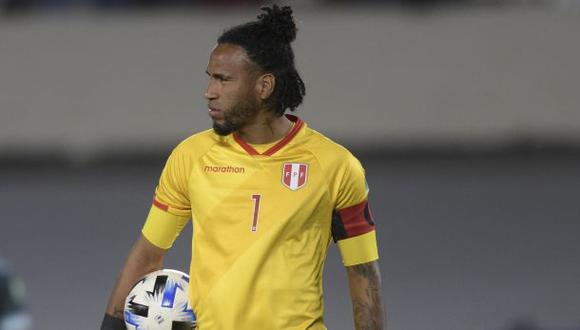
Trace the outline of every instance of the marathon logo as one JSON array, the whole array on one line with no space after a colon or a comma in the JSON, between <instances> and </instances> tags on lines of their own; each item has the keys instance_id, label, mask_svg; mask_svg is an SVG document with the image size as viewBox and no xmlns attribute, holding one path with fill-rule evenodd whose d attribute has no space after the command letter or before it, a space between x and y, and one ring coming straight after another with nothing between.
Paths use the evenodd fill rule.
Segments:
<instances>
[{"instance_id":1,"label":"marathon logo","mask_svg":"<svg viewBox=\"0 0 580 330\"><path fill-rule=\"evenodd\" d=\"M228 165L229 166L210 166L206 165L204 168L204 172L209 173L232 173L241 174L245 173L245 168L243 167L236 167Z\"/></svg>"}]
</instances>

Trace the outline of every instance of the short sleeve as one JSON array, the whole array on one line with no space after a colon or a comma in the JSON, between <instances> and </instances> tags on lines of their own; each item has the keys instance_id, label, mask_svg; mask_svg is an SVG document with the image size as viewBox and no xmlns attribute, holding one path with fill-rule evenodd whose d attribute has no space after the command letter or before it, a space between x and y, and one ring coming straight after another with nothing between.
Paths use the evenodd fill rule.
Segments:
<instances>
[{"instance_id":1,"label":"short sleeve","mask_svg":"<svg viewBox=\"0 0 580 330\"><path fill-rule=\"evenodd\" d=\"M179 216L183 216L190 217L191 209L188 190L188 183L191 170L191 165L186 154L178 146L169 157L167 161L160 177L159 183L155 190L155 196L153 201L153 205L169 213Z\"/></svg>"},{"instance_id":2,"label":"short sleeve","mask_svg":"<svg viewBox=\"0 0 580 330\"><path fill-rule=\"evenodd\" d=\"M190 165L186 156L178 147L172 153L168 159L160 177L159 183L155 190L155 194L151 208L142 230L143 235L153 244L161 248L166 249L170 248L188 221L191 215L191 211L187 188L189 179Z\"/></svg>"},{"instance_id":3,"label":"short sleeve","mask_svg":"<svg viewBox=\"0 0 580 330\"><path fill-rule=\"evenodd\" d=\"M338 183L337 188L335 205L332 218L332 235L334 240L338 245L345 267L368 262L378 259L378 250L376 240L375 226L369 206L368 199L368 188L363 167L355 157L349 154L343 163L337 174Z\"/></svg>"}]
</instances>

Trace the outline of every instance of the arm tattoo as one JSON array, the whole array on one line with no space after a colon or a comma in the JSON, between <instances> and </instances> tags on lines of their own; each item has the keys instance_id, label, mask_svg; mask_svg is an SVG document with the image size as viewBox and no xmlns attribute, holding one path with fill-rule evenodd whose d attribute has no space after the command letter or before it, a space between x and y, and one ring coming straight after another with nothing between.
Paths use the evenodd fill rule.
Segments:
<instances>
[{"instance_id":1,"label":"arm tattoo","mask_svg":"<svg viewBox=\"0 0 580 330\"><path fill-rule=\"evenodd\" d=\"M381 284L380 273L377 262L372 262L363 264L347 267L349 278L353 308L353 314L356 330L372 330L383 329L383 308L381 294Z\"/></svg>"},{"instance_id":2,"label":"arm tattoo","mask_svg":"<svg viewBox=\"0 0 580 330\"><path fill-rule=\"evenodd\" d=\"M375 268L375 264L376 263L372 262L370 263L366 263L353 266L350 267L356 274L362 277L369 279L378 280L378 275Z\"/></svg>"}]
</instances>

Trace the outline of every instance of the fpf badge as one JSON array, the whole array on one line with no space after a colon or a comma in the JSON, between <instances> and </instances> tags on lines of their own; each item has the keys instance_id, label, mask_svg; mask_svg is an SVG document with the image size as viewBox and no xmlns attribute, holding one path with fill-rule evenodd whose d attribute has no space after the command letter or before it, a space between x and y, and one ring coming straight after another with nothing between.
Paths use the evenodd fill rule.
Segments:
<instances>
[{"instance_id":1,"label":"fpf badge","mask_svg":"<svg viewBox=\"0 0 580 330\"><path fill-rule=\"evenodd\" d=\"M291 190L298 190L306 184L308 175L308 164L300 163L284 163L282 169L282 184Z\"/></svg>"}]
</instances>

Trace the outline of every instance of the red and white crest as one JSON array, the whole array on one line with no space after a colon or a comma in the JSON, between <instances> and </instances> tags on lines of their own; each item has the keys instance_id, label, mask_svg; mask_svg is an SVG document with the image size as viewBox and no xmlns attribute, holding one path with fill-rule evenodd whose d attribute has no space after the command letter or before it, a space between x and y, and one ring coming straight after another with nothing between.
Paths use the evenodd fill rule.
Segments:
<instances>
[{"instance_id":1,"label":"red and white crest","mask_svg":"<svg viewBox=\"0 0 580 330\"><path fill-rule=\"evenodd\" d=\"M282 169L282 181L283 185L292 190L298 190L306 184L308 173L308 164L298 163L284 163Z\"/></svg>"}]
</instances>

